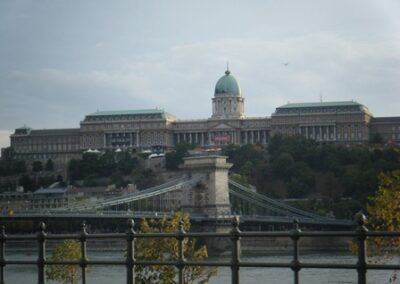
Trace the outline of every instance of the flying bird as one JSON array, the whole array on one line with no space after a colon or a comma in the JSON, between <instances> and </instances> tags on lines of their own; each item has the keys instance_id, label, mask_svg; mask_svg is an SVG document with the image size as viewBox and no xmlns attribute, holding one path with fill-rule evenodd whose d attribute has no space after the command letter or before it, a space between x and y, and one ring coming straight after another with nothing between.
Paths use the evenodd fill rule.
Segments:
<instances>
[{"instance_id":1,"label":"flying bird","mask_svg":"<svg viewBox=\"0 0 400 284\"><path fill-rule=\"evenodd\" d=\"M290 62L284 62L283 64L284 66L288 66Z\"/></svg>"}]
</instances>

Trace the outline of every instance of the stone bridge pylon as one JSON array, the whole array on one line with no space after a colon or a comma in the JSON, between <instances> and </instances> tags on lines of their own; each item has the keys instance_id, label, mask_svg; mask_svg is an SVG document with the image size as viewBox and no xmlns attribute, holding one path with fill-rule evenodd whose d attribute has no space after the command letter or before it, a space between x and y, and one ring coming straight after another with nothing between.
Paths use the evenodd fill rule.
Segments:
<instances>
[{"instance_id":1,"label":"stone bridge pylon","mask_svg":"<svg viewBox=\"0 0 400 284\"><path fill-rule=\"evenodd\" d=\"M182 210L191 213L201 213L211 217L229 214L231 214L231 209L229 196L228 179L228 172L233 164L225 162L227 157L214 155L212 156L197 156L184 158L183 169L187 171L193 178L201 178L201 181L199 182L191 188L183 191L182 194Z\"/></svg>"}]
</instances>

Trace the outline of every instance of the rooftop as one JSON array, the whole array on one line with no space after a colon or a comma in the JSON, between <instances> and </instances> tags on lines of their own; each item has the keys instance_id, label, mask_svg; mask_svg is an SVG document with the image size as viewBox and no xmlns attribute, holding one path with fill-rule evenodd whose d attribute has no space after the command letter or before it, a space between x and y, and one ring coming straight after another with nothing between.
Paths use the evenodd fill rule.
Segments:
<instances>
[{"instance_id":1,"label":"rooftop","mask_svg":"<svg viewBox=\"0 0 400 284\"><path fill-rule=\"evenodd\" d=\"M152 115L157 114L164 118L168 116L171 117L175 117L161 109L138 109L136 110L122 110L102 111L97 111L93 113L87 115L87 117L111 116L122 115Z\"/></svg>"},{"instance_id":2,"label":"rooftop","mask_svg":"<svg viewBox=\"0 0 400 284\"><path fill-rule=\"evenodd\" d=\"M278 109L283 108L301 108L320 107L331 107L350 106L360 106L362 105L357 102L353 101L338 101L334 102L320 102L300 103L289 103L282 106L278 107Z\"/></svg>"},{"instance_id":3,"label":"rooftop","mask_svg":"<svg viewBox=\"0 0 400 284\"><path fill-rule=\"evenodd\" d=\"M61 194L66 193L68 189L66 188L57 187L55 188L41 188L35 191L34 193L35 195L40 194Z\"/></svg>"}]
</instances>

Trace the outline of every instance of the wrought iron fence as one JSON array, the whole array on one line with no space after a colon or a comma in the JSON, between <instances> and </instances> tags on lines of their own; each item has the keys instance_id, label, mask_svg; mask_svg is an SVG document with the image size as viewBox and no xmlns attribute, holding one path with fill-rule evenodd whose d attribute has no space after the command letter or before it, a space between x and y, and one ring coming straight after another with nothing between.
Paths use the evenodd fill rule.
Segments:
<instances>
[{"instance_id":1,"label":"wrought iron fence","mask_svg":"<svg viewBox=\"0 0 400 284\"><path fill-rule=\"evenodd\" d=\"M47 235L45 224L41 221L37 235L7 235L3 226L0 235L0 284L4 284L5 265L36 265L38 270L38 284L46 284L46 266L53 265L78 265L81 270L81 283L87 283L87 265L118 265L126 267L126 284L135 284L135 265L148 266L152 265L175 266L178 271L177 280L179 284L184 284L183 271L185 267L193 266L226 267L231 267L231 284L240 284L240 268L248 267L265 268L290 268L293 272L294 284L300 283L299 275L300 269L344 269L357 271L359 284L367 284L367 270L400 270L400 265L386 264L372 264L367 262L367 238L382 237L395 238L400 236L400 232L370 231L366 228L366 217L360 213L356 215L356 229L352 231L301 231L297 221L293 220L293 229L289 231L261 232L242 232L239 228L239 217L234 217L232 224L232 230L228 233L185 232L183 228L183 222L181 222L178 231L174 233L135 233L134 228L134 223L132 219L128 220L126 233L96 234L88 234L85 224L82 224L81 232L77 234L67 234ZM299 255L299 239L311 237L348 237L356 240L358 259L356 263L352 264L322 263L314 263L302 262ZM240 257L241 253L241 238L260 237L291 238L293 245L293 259L289 262L270 263L266 262L242 261ZM183 242L185 238L227 238L231 240L231 261L194 261L185 259ZM134 242L140 238L175 238L178 242L178 259L174 261L152 261L135 259ZM87 256L87 241L91 239L121 239L126 240L126 255L125 260L90 260ZM79 260L69 260L51 261L46 259L46 240L64 240L73 239L80 241L81 256ZM36 241L38 246L38 260L6 260L5 250L7 241Z\"/></svg>"}]
</instances>

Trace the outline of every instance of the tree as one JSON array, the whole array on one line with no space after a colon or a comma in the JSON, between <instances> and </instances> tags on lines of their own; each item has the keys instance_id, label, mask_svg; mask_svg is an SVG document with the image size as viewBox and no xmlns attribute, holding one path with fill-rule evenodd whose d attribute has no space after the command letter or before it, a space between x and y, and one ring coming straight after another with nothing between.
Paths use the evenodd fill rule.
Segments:
<instances>
[{"instance_id":1,"label":"tree","mask_svg":"<svg viewBox=\"0 0 400 284\"><path fill-rule=\"evenodd\" d=\"M141 260L166 261L174 261L178 260L178 241L174 238L138 238L135 243L136 259ZM172 266L162 266L158 265L142 266L138 265L135 270L136 274L136 283L142 284L149 283L166 283L173 284L177 283L176 276L177 270ZM178 232L180 220L182 220L184 230L187 231L191 228L188 214L179 213L175 213L171 219L164 218L157 220L150 220L142 219L140 226L140 233L173 233ZM201 283L207 283L211 277L216 274L216 270L201 266L192 266L183 268L184 284ZM186 259L197 261L207 259L208 255L206 246L202 246L198 247L194 239L185 238L183 241L184 255Z\"/></svg>"},{"instance_id":2,"label":"tree","mask_svg":"<svg viewBox=\"0 0 400 284\"><path fill-rule=\"evenodd\" d=\"M39 172L43 170L43 166L41 161L34 161L32 164L32 171L35 172Z\"/></svg>"},{"instance_id":3,"label":"tree","mask_svg":"<svg viewBox=\"0 0 400 284\"><path fill-rule=\"evenodd\" d=\"M45 166L45 170L48 171L53 171L54 169L54 164L52 160L53 159L48 159Z\"/></svg>"},{"instance_id":4,"label":"tree","mask_svg":"<svg viewBox=\"0 0 400 284\"><path fill-rule=\"evenodd\" d=\"M34 191L36 189L36 185L34 181L27 175L22 175L19 179L18 184L23 187L25 191Z\"/></svg>"},{"instance_id":5,"label":"tree","mask_svg":"<svg viewBox=\"0 0 400 284\"><path fill-rule=\"evenodd\" d=\"M190 144L186 143L181 143L177 145L176 144L175 151L169 152L165 155L166 161L166 168L169 170L174 170L178 169L179 165L183 163L183 158L188 155L188 151L194 148L194 146Z\"/></svg>"},{"instance_id":6,"label":"tree","mask_svg":"<svg viewBox=\"0 0 400 284\"><path fill-rule=\"evenodd\" d=\"M81 277L80 271L80 267L77 265L48 265L46 269L46 273L47 279L59 281L64 284L77 284ZM63 242L55 247L52 256L48 259L51 261L63 261L67 260L74 261L81 259L81 254L80 243L75 240L64 240Z\"/></svg>"},{"instance_id":7,"label":"tree","mask_svg":"<svg viewBox=\"0 0 400 284\"><path fill-rule=\"evenodd\" d=\"M78 180L82 178L83 177L82 168L82 161L77 159L71 159L68 163L67 170L68 174L68 178L71 180Z\"/></svg>"},{"instance_id":8,"label":"tree","mask_svg":"<svg viewBox=\"0 0 400 284\"><path fill-rule=\"evenodd\" d=\"M11 173L14 174L25 173L27 171L25 161L19 160L13 160L11 164Z\"/></svg>"},{"instance_id":9,"label":"tree","mask_svg":"<svg viewBox=\"0 0 400 284\"><path fill-rule=\"evenodd\" d=\"M295 162L291 154L285 152L283 153L282 153L274 160L272 164L274 172L276 175L286 180L290 180L291 177L294 172L295 168Z\"/></svg>"},{"instance_id":10,"label":"tree","mask_svg":"<svg viewBox=\"0 0 400 284\"><path fill-rule=\"evenodd\" d=\"M369 219L369 224L372 230L395 231L400 231L400 170L380 174L379 179L379 189L375 196L374 196L369 199L370 203L367 207L367 211ZM400 238L373 238L370 240L375 248L379 248L383 252L392 254L400 252Z\"/></svg>"},{"instance_id":11,"label":"tree","mask_svg":"<svg viewBox=\"0 0 400 284\"><path fill-rule=\"evenodd\" d=\"M371 141L371 143L379 144L383 142L383 138L381 134L377 132L372 136Z\"/></svg>"}]
</instances>

